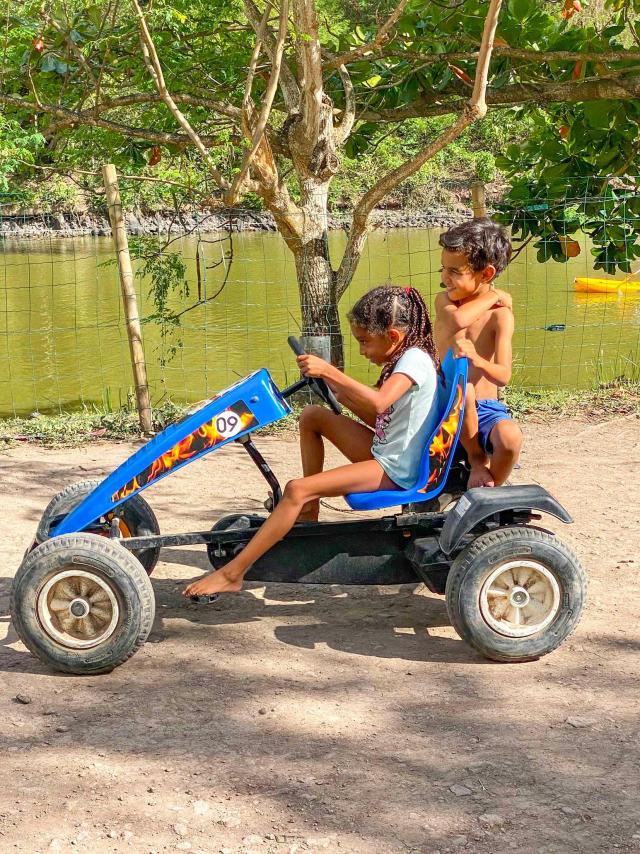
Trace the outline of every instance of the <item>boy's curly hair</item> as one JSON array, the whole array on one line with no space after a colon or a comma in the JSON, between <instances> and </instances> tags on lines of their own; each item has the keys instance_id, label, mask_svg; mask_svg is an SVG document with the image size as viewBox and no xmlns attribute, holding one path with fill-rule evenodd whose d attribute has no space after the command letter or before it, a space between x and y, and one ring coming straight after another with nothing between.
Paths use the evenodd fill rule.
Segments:
<instances>
[{"instance_id":1,"label":"boy's curly hair","mask_svg":"<svg viewBox=\"0 0 640 854\"><path fill-rule=\"evenodd\" d=\"M440 235L439 242L440 246L452 252L461 252L466 256L473 271L478 272L490 265L496 269L496 277L504 270L509 262L512 252L512 247L510 239L506 231L501 226L487 218L476 218L453 227Z\"/></svg>"},{"instance_id":2,"label":"boy's curly hair","mask_svg":"<svg viewBox=\"0 0 640 854\"><path fill-rule=\"evenodd\" d=\"M372 289L359 299L347 315L347 320L373 334L385 334L391 327L406 332L406 337L390 362L385 364L376 385L380 387L384 381L388 379L401 356L412 347L419 347L431 357L435 367L439 369L439 361L433 337L433 330L427 307L421 295L415 288L390 285L383 285Z\"/></svg>"}]
</instances>

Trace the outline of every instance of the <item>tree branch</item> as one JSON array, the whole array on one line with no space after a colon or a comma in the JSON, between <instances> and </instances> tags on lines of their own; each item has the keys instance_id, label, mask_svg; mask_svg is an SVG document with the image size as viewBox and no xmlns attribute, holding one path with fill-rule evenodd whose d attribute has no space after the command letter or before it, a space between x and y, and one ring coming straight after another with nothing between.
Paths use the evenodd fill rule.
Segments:
<instances>
[{"instance_id":1,"label":"tree branch","mask_svg":"<svg viewBox=\"0 0 640 854\"><path fill-rule=\"evenodd\" d=\"M629 62L635 60L640 60L640 50L589 52L560 50L556 51L543 51L500 46L496 46L493 50L493 57L505 57L540 63L580 61L607 62ZM480 52L460 51L437 54L424 54L408 50L380 54L380 59L392 59L409 60L428 65L478 59ZM332 59L326 66L332 68L336 61Z\"/></svg>"},{"instance_id":2,"label":"tree branch","mask_svg":"<svg viewBox=\"0 0 640 854\"><path fill-rule=\"evenodd\" d=\"M318 31L318 23L314 0L293 0L294 19L296 28L296 49L298 56L299 85L301 92L302 121L297 128L299 138L304 137L305 146L310 152L319 139L322 114L323 84L321 50Z\"/></svg>"},{"instance_id":3,"label":"tree branch","mask_svg":"<svg viewBox=\"0 0 640 854\"><path fill-rule=\"evenodd\" d=\"M206 97L195 96L187 94L172 94L173 99L176 103L207 108L240 122L242 118L242 108ZM134 93L114 98L105 98L97 105L98 109L104 111L137 104L148 103L158 103L164 100L159 94L150 93Z\"/></svg>"},{"instance_id":4,"label":"tree branch","mask_svg":"<svg viewBox=\"0 0 640 854\"><path fill-rule=\"evenodd\" d=\"M102 173L88 170L72 167L62 173L56 166L45 166L17 158L17 161L31 169L48 172L51 175L63 175L73 180L73 175L86 175L98 178L102 178ZM159 183L163 185L174 186L188 191L193 193L194 189L193 185L188 185L162 177L149 176L143 175L129 175L118 173L118 181L126 180ZM100 192L104 193L104 188L102 188Z\"/></svg>"},{"instance_id":5,"label":"tree branch","mask_svg":"<svg viewBox=\"0 0 640 854\"><path fill-rule=\"evenodd\" d=\"M199 135L192 127L171 96L166 86L162 69L155 46L152 39L143 13L138 0L132 0L138 18L139 24L143 57L148 70L160 95L178 123L183 129L203 158L215 182L223 189L228 189L229 183L219 171L215 165L208 150Z\"/></svg>"},{"instance_id":6,"label":"tree branch","mask_svg":"<svg viewBox=\"0 0 640 854\"><path fill-rule=\"evenodd\" d=\"M93 108L80 112L57 106L43 103L32 103L19 98L0 93L0 103L33 113L42 113L55 116L68 126L83 125L101 128L130 137L142 139L162 144L186 144L190 142L190 138L183 134L154 131L144 128L131 126L92 115ZM216 136L202 136L202 140L212 145L218 141Z\"/></svg>"},{"instance_id":7,"label":"tree branch","mask_svg":"<svg viewBox=\"0 0 640 854\"><path fill-rule=\"evenodd\" d=\"M489 68L493 47L494 38L501 6L501 0L490 2L489 8L485 22L480 46L472 95L470 102L470 109L477 108L476 118L483 118L487 111L487 107L485 98L488 78Z\"/></svg>"},{"instance_id":8,"label":"tree branch","mask_svg":"<svg viewBox=\"0 0 640 854\"><path fill-rule=\"evenodd\" d=\"M437 153L462 134L469 125L486 114L487 108L485 100L488 72L496 29L502 0L490 0L489 7L484 25L472 95L462 112L449 128L412 158L383 177L363 195L355 207L352 224L343 257L337 275L336 293L339 300L351 280L363 250L369 228L371 213L377 204L393 189L416 172Z\"/></svg>"},{"instance_id":9,"label":"tree branch","mask_svg":"<svg viewBox=\"0 0 640 854\"><path fill-rule=\"evenodd\" d=\"M251 101L251 91L253 75L261 47L263 34L258 36L252 60L253 72L248 75L243 103L244 125L251 142L251 149L246 152L239 172L226 196L226 203L231 206L235 204L248 174L253 159L260 145L268 145L264 135L279 81L281 65L288 24L288 0L282 0L281 4L279 30L276 45L274 50L271 71L265 94L257 120L253 123L249 112ZM267 23L267 12L263 22L263 33ZM253 133L250 132L253 125Z\"/></svg>"},{"instance_id":10,"label":"tree branch","mask_svg":"<svg viewBox=\"0 0 640 854\"><path fill-rule=\"evenodd\" d=\"M343 86L345 97L345 108L340 121L333 131L335 145L342 145L348 138L352 130L355 121L356 113L356 101L354 89L349 73L345 65L340 65L338 70Z\"/></svg>"},{"instance_id":11,"label":"tree branch","mask_svg":"<svg viewBox=\"0 0 640 854\"><path fill-rule=\"evenodd\" d=\"M640 77L617 78L613 77L602 77L577 82L571 81L552 82L547 84L535 83L525 83L515 84L498 89L487 88L485 99L488 107L504 107L531 103L542 105L553 103L571 103L602 100L626 100L640 97ZM388 109L364 109L358 116L359 120L376 123L385 122L398 122L406 119L450 114L458 111L465 101L459 96L445 97L441 94L438 100L431 98L421 98L411 103L398 108Z\"/></svg>"},{"instance_id":12,"label":"tree branch","mask_svg":"<svg viewBox=\"0 0 640 854\"><path fill-rule=\"evenodd\" d=\"M358 60L367 54L377 52L387 40L391 29L393 28L401 16L409 0L400 0L400 2L386 21L371 41L360 46L352 50L337 56L330 60L326 67L330 69L337 69L341 66Z\"/></svg>"},{"instance_id":13,"label":"tree branch","mask_svg":"<svg viewBox=\"0 0 640 854\"><path fill-rule=\"evenodd\" d=\"M383 177L362 196L355 208L351 227L341 263L337 273L336 293L338 301L351 281L363 251L370 225L371 214L376 205L393 189L413 174L429 159L459 136L475 119L475 113L468 107L462 114L440 137L414 157Z\"/></svg>"},{"instance_id":14,"label":"tree branch","mask_svg":"<svg viewBox=\"0 0 640 854\"><path fill-rule=\"evenodd\" d=\"M286 62L282 62L280 78L279 82L285 104L289 112L297 111L299 106L300 92L294 75ZM249 22L257 34L260 27L261 16L253 0L244 0L245 13ZM275 41L270 32L266 32L264 42L265 48L272 62L275 49Z\"/></svg>"}]
</instances>

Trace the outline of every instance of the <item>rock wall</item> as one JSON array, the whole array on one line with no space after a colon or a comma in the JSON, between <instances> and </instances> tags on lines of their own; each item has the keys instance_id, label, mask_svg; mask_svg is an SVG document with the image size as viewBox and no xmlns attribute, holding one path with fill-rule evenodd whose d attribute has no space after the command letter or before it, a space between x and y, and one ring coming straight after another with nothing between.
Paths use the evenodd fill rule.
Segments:
<instances>
[{"instance_id":1,"label":"rock wall","mask_svg":"<svg viewBox=\"0 0 640 854\"><path fill-rule=\"evenodd\" d=\"M231 230L235 232L277 232L271 213L239 209L230 210L186 212L178 216L173 212L160 212L145 214L139 211L127 213L125 217L128 233L135 236L193 233L211 233ZM19 214L0 216L0 238L17 239L32 239L56 237L111 236L111 230L107 218L90 214ZM453 210L437 209L426 211L400 210L379 210L376 215L377 226L385 228L436 228L447 227L471 216L467 207L459 206ZM343 229L348 230L351 219L348 213L330 215L329 226L332 230Z\"/></svg>"}]
</instances>

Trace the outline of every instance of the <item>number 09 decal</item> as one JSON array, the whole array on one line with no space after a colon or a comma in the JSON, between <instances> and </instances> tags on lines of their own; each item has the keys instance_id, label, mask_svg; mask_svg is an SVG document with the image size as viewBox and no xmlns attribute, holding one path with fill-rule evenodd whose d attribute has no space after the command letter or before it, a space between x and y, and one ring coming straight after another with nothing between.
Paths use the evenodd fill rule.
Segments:
<instances>
[{"instance_id":1,"label":"number 09 decal","mask_svg":"<svg viewBox=\"0 0 640 854\"><path fill-rule=\"evenodd\" d=\"M231 409L227 409L218 415L214 421L216 432L225 438L229 438L239 432L242 428L242 422L240 417Z\"/></svg>"}]
</instances>

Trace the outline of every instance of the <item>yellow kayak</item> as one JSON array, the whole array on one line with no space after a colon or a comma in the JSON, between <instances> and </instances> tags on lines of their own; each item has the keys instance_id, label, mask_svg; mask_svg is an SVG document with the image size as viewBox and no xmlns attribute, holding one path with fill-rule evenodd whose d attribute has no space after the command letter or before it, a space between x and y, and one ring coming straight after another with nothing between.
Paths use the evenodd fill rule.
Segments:
<instances>
[{"instance_id":1,"label":"yellow kayak","mask_svg":"<svg viewBox=\"0 0 640 854\"><path fill-rule=\"evenodd\" d=\"M608 279L604 279L589 277L576 277L574 281L574 286L576 291L582 293L616 294L620 292L625 293L640 293L640 281L631 281L625 280L619 281Z\"/></svg>"}]
</instances>

